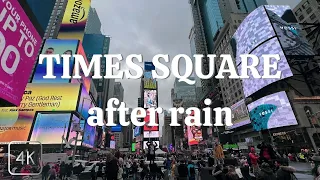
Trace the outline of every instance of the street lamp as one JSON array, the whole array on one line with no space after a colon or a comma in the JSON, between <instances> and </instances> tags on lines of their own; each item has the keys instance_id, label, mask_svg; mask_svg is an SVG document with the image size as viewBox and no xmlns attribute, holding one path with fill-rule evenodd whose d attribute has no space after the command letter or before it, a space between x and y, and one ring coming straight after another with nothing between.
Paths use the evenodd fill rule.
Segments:
<instances>
[{"instance_id":1,"label":"street lamp","mask_svg":"<svg viewBox=\"0 0 320 180\"><path fill-rule=\"evenodd\" d=\"M72 165L74 165L76 152L77 145L79 133L81 130L77 129L76 132L75 144L74 147L72 159ZM84 103L85 100L89 100L91 104L92 102L92 100L88 98L83 97L85 98L82 99L82 102L80 114L79 126L82 119L84 119L82 115L82 114Z\"/></svg>"}]
</instances>

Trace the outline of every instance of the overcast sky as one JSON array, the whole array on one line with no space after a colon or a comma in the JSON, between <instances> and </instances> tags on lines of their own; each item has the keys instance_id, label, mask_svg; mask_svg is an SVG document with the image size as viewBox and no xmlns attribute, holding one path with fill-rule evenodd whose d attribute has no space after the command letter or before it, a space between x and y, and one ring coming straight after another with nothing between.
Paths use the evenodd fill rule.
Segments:
<instances>
[{"instance_id":1,"label":"overcast sky","mask_svg":"<svg viewBox=\"0 0 320 180\"><path fill-rule=\"evenodd\" d=\"M145 0L92 0L92 5L97 11L101 20L103 33L111 36L110 53L115 54L121 53L125 57L130 54L142 54L145 60L151 60L154 55L159 54L168 54L172 57L178 54L184 54L191 55L188 36L193 23L192 22L191 10L187 0L153 0L149 1ZM135 108L137 105L137 100L139 93L140 81L130 80L125 79L121 81L125 91L124 100L128 107ZM171 107L170 97L170 93L175 78L171 77L166 80L159 80L159 106L167 109ZM268 0L269 4L289 4L292 8L301 0Z\"/></svg>"}]
</instances>

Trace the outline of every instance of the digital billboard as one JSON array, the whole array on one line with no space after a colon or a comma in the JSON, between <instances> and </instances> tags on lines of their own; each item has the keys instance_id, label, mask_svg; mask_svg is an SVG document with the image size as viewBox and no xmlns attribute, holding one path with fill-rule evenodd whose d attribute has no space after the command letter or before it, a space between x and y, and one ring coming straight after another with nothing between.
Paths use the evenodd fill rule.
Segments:
<instances>
[{"instance_id":1,"label":"digital billboard","mask_svg":"<svg viewBox=\"0 0 320 180\"><path fill-rule=\"evenodd\" d=\"M90 148L93 148L94 146L96 135L96 127L94 126L90 126L87 122L85 125L83 138L82 145L83 146Z\"/></svg>"},{"instance_id":2,"label":"digital billboard","mask_svg":"<svg viewBox=\"0 0 320 180\"><path fill-rule=\"evenodd\" d=\"M234 57L236 57L236 65L239 65L241 63L240 56L242 54L248 54L255 48L260 44L273 37L275 37L275 33L266 13L263 6L260 6L248 15L239 26L233 37L231 41L231 45L233 52Z\"/></svg>"},{"instance_id":3,"label":"digital billboard","mask_svg":"<svg viewBox=\"0 0 320 180\"><path fill-rule=\"evenodd\" d=\"M79 124L80 126L81 132L79 132L78 137L78 138L76 139L81 140L81 141L78 141L77 144L79 146L81 146L82 140L83 138L84 129L85 125L85 120L80 121L80 120L76 115L72 115L71 121L71 125L69 131L68 140L69 142L72 138L76 138L76 137L77 132L73 130L73 126L74 128L75 124ZM75 141L74 141L70 144L73 145L75 144Z\"/></svg>"},{"instance_id":4,"label":"digital billboard","mask_svg":"<svg viewBox=\"0 0 320 180\"><path fill-rule=\"evenodd\" d=\"M117 126L111 126L111 132L121 132L122 130L122 126L119 124L115 125Z\"/></svg>"},{"instance_id":5,"label":"digital billboard","mask_svg":"<svg viewBox=\"0 0 320 180\"><path fill-rule=\"evenodd\" d=\"M155 79L154 78L153 80L152 73L151 71L145 71L144 74L144 89L157 89L157 83Z\"/></svg>"},{"instance_id":6,"label":"digital billboard","mask_svg":"<svg viewBox=\"0 0 320 180\"><path fill-rule=\"evenodd\" d=\"M134 137L136 137L140 135L141 133L141 128L138 126L137 125L134 129Z\"/></svg>"},{"instance_id":7,"label":"digital billboard","mask_svg":"<svg viewBox=\"0 0 320 180\"><path fill-rule=\"evenodd\" d=\"M156 108L158 104L157 103L157 91L155 90L144 90L144 108Z\"/></svg>"},{"instance_id":8,"label":"digital billboard","mask_svg":"<svg viewBox=\"0 0 320 180\"><path fill-rule=\"evenodd\" d=\"M111 149L115 149L116 146L114 145L116 144L115 141L110 141L110 147Z\"/></svg>"},{"instance_id":9,"label":"digital billboard","mask_svg":"<svg viewBox=\"0 0 320 180\"><path fill-rule=\"evenodd\" d=\"M94 103L89 94L83 85L81 91L81 96L80 96L78 105L77 110L82 115L84 119L87 119L89 116L88 111L91 107L95 107Z\"/></svg>"},{"instance_id":10,"label":"digital billboard","mask_svg":"<svg viewBox=\"0 0 320 180\"><path fill-rule=\"evenodd\" d=\"M251 119L254 130L258 131L262 130L275 128L294 125L297 125L298 123L296 119L288 98L285 91L280 91L282 92L275 93L264 97L253 102L248 105L249 114Z\"/></svg>"},{"instance_id":11,"label":"digital billboard","mask_svg":"<svg viewBox=\"0 0 320 180\"><path fill-rule=\"evenodd\" d=\"M73 79L72 78L71 83L82 83L88 93L90 92L91 79L90 77L86 77L83 72L81 67L80 69L80 73L81 79ZM83 56L87 66L89 65L89 63L87 59L86 55L83 48L82 43L79 43L77 51L77 55L78 54Z\"/></svg>"},{"instance_id":12,"label":"digital billboard","mask_svg":"<svg viewBox=\"0 0 320 180\"><path fill-rule=\"evenodd\" d=\"M147 149L149 147L147 145L148 141L143 141L143 149ZM155 145L156 143L156 148L157 148L161 147L159 145L159 141L152 141Z\"/></svg>"},{"instance_id":13,"label":"digital billboard","mask_svg":"<svg viewBox=\"0 0 320 180\"><path fill-rule=\"evenodd\" d=\"M71 115L71 113L63 113L43 112L39 112L36 114L36 118L30 135L30 141L38 141L42 143L43 144L61 144L62 142L62 136L66 137L70 121Z\"/></svg>"},{"instance_id":14,"label":"digital billboard","mask_svg":"<svg viewBox=\"0 0 320 180\"><path fill-rule=\"evenodd\" d=\"M54 75L57 77L54 79L46 79L42 78L47 74L47 63L46 59L44 59L42 64L37 63L33 76L32 83L69 83L71 79L62 79L61 77L63 74L63 59L61 56L60 63L59 65L56 60L55 58L53 64L53 69ZM44 43L41 53L42 54L69 54L74 55L72 54L77 54L77 50L79 41L77 40L68 40L50 39L46 39ZM74 57L71 57L69 61L70 66L69 69L70 75L72 75L74 64Z\"/></svg>"},{"instance_id":15,"label":"digital billboard","mask_svg":"<svg viewBox=\"0 0 320 180\"><path fill-rule=\"evenodd\" d=\"M137 151L136 150L136 143L132 143L131 150L133 152Z\"/></svg>"},{"instance_id":16,"label":"digital billboard","mask_svg":"<svg viewBox=\"0 0 320 180\"><path fill-rule=\"evenodd\" d=\"M226 129L229 130L246 125L251 123L249 115L246 104L244 99L242 99L230 107L232 112L232 121L233 125L231 126L227 126Z\"/></svg>"},{"instance_id":17,"label":"digital billboard","mask_svg":"<svg viewBox=\"0 0 320 180\"><path fill-rule=\"evenodd\" d=\"M143 135L144 133L144 138L159 138L160 136L160 135L159 131L144 131Z\"/></svg>"},{"instance_id":18,"label":"digital billboard","mask_svg":"<svg viewBox=\"0 0 320 180\"><path fill-rule=\"evenodd\" d=\"M203 139L201 127L195 126L187 126L188 143L190 145L195 145L199 144L199 140L200 141ZM193 112L192 114L189 116L193 116Z\"/></svg>"},{"instance_id":19,"label":"digital billboard","mask_svg":"<svg viewBox=\"0 0 320 180\"><path fill-rule=\"evenodd\" d=\"M256 68L260 74L264 74L264 60L262 59L262 55L267 54L277 54L281 57L279 61L277 61L278 67L277 71L281 71L281 75L280 79L278 78L254 78L251 71L248 71L248 74L249 78L247 79L242 79L243 89L245 97L252 95L252 94L268 85L280 80L293 76L293 74L291 70L287 60L283 52L279 42L276 37L272 39L259 46L253 51L250 53L259 57L259 63L256 67ZM276 59L271 59L270 62L271 64L276 63ZM271 74L276 74L276 71L273 69L270 70ZM248 58L248 64L252 64L252 59ZM238 66L238 72L241 73L241 66Z\"/></svg>"},{"instance_id":20,"label":"digital billboard","mask_svg":"<svg viewBox=\"0 0 320 180\"><path fill-rule=\"evenodd\" d=\"M288 56L300 56L298 55L307 56L313 56L314 53L312 48L306 39L303 33L302 29L297 20L293 12L289 6L269 5L265 5L266 12L274 29L283 49L284 53Z\"/></svg>"},{"instance_id":21,"label":"digital billboard","mask_svg":"<svg viewBox=\"0 0 320 180\"><path fill-rule=\"evenodd\" d=\"M143 130L146 131L157 131L159 130L159 126L148 126L148 125L150 118L150 111L148 110L146 110L146 117L144 119L145 124ZM156 119L155 120L157 124L159 123L159 119L158 115L159 117L158 113L156 113L156 117L155 117Z\"/></svg>"},{"instance_id":22,"label":"digital billboard","mask_svg":"<svg viewBox=\"0 0 320 180\"><path fill-rule=\"evenodd\" d=\"M0 32L0 57L1 61L0 68L0 99L3 99L17 106L19 106L22 97L30 76L41 45L42 39L21 6L18 1L0 1L0 6L2 10L0 21L0 26L2 29ZM15 13L14 18L11 14Z\"/></svg>"},{"instance_id":23,"label":"digital billboard","mask_svg":"<svg viewBox=\"0 0 320 180\"><path fill-rule=\"evenodd\" d=\"M83 40L84 32L89 13L90 8L91 0L81 0L83 1L75 0L68 0L68 1L63 17L58 36L58 39L77 39L82 41Z\"/></svg>"},{"instance_id":24,"label":"digital billboard","mask_svg":"<svg viewBox=\"0 0 320 180\"><path fill-rule=\"evenodd\" d=\"M54 84L28 84L21 102L20 107L12 107L0 108L0 143L3 143L13 141L26 141L30 132L32 123L35 117L37 111L75 111L77 105L79 92L80 90L80 85L70 84L66 84L63 86L58 86Z\"/></svg>"}]
</instances>

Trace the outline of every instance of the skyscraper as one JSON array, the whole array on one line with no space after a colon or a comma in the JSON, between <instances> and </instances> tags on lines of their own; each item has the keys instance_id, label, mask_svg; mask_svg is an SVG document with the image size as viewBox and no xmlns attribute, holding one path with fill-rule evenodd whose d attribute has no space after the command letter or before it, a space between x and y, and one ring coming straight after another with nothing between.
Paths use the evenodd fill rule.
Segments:
<instances>
[{"instance_id":1,"label":"skyscraper","mask_svg":"<svg viewBox=\"0 0 320 180\"><path fill-rule=\"evenodd\" d=\"M55 6L56 0L40 0L42 1L36 0L26 0L26 1L36 18L44 32L46 30L48 25L51 14Z\"/></svg>"},{"instance_id":2,"label":"skyscraper","mask_svg":"<svg viewBox=\"0 0 320 180\"><path fill-rule=\"evenodd\" d=\"M90 7L88 18L88 22L86 24L85 33L88 34L101 34L101 22L99 17L95 8Z\"/></svg>"},{"instance_id":3,"label":"skyscraper","mask_svg":"<svg viewBox=\"0 0 320 180\"><path fill-rule=\"evenodd\" d=\"M124 89L121 83L122 82L115 82L114 87L114 95L113 97L118 99L121 102L123 102L124 94ZM113 133L115 134L115 139L117 146L118 147L122 148L123 146L124 134L123 136L122 132L117 132ZM116 124L120 123L119 122L119 113L117 112L118 113L114 113L114 116Z\"/></svg>"}]
</instances>

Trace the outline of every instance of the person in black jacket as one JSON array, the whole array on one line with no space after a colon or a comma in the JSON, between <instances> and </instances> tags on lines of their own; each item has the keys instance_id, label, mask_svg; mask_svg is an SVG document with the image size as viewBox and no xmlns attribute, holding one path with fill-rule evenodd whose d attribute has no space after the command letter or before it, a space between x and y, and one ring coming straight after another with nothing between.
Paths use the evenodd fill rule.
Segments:
<instances>
[{"instance_id":1,"label":"person in black jacket","mask_svg":"<svg viewBox=\"0 0 320 180\"><path fill-rule=\"evenodd\" d=\"M183 160L182 160L179 165L177 171L178 169L178 180L187 180L188 178L188 169L185 161Z\"/></svg>"},{"instance_id":2,"label":"person in black jacket","mask_svg":"<svg viewBox=\"0 0 320 180\"><path fill-rule=\"evenodd\" d=\"M48 173L50 169L49 163L48 163L43 167L42 174L42 180L47 180L48 174Z\"/></svg>"},{"instance_id":3,"label":"person in black jacket","mask_svg":"<svg viewBox=\"0 0 320 180\"><path fill-rule=\"evenodd\" d=\"M263 164L262 162L261 169L258 173L257 178L257 180L275 180L276 178L275 174L273 173L273 169L271 168L269 164L264 162Z\"/></svg>"},{"instance_id":4,"label":"person in black jacket","mask_svg":"<svg viewBox=\"0 0 320 180\"><path fill-rule=\"evenodd\" d=\"M118 159L115 157L110 153L108 154L107 155L106 162L105 175L107 180L117 180L118 172L119 169L118 164Z\"/></svg>"},{"instance_id":5,"label":"person in black jacket","mask_svg":"<svg viewBox=\"0 0 320 180\"><path fill-rule=\"evenodd\" d=\"M276 180L293 180L297 179L294 174L294 173L296 170L296 169L290 166L289 165L288 161L289 160L281 158L278 162L280 166L279 165L279 169L276 174Z\"/></svg>"}]
</instances>

